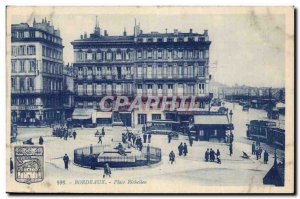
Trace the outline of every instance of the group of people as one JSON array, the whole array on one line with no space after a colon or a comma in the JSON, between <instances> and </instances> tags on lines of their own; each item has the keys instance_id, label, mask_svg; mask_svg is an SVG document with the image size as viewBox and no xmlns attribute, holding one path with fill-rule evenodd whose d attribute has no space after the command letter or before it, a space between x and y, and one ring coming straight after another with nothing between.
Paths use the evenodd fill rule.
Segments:
<instances>
[{"instance_id":1,"label":"group of people","mask_svg":"<svg viewBox=\"0 0 300 199\"><path fill-rule=\"evenodd\" d=\"M147 139L149 144L150 142L151 144L151 133L146 134L145 132L143 135L143 143L147 143Z\"/></svg>"},{"instance_id":2,"label":"group of people","mask_svg":"<svg viewBox=\"0 0 300 199\"><path fill-rule=\"evenodd\" d=\"M258 160L262 158L261 157L262 153L263 153L264 159L264 164L267 164L268 163L268 159L269 155L267 151L265 149L264 154L263 151L262 147L261 147L259 142L256 143L256 145L254 141L252 144L252 155L256 155L256 159Z\"/></svg>"},{"instance_id":3,"label":"group of people","mask_svg":"<svg viewBox=\"0 0 300 199\"><path fill-rule=\"evenodd\" d=\"M182 155L186 156L188 152L188 149L186 143L183 144L182 141L178 147L179 155L179 156L183 156Z\"/></svg>"},{"instance_id":4,"label":"group of people","mask_svg":"<svg viewBox=\"0 0 300 199\"><path fill-rule=\"evenodd\" d=\"M52 133L53 135L58 137L60 138L64 138L64 140L67 140L69 136L69 133L68 128L64 127L66 126L61 126L59 127L53 127L53 133Z\"/></svg>"},{"instance_id":5,"label":"group of people","mask_svg":"<svg viewBox=\"0 0 300 199\"><path fill-rule=\"evenodd\" d=\"M205 160L206 162L210 161L211 162L215 162L216 159L217 161L217 163L221 164L221 162L220 155L221 155L219 150L218 148L216 153L211 147L211 149L207 149L205 153Z\"/></svg>"},{"instance_id":6,"label":"group of people","mask_svg":"<svg viewBox=\"0 0 300 199\"><path fill-rule=\"evenodd\" d=\"M122 133L122 143L127 144L130 146L133 146L137 148L137 149L141 151L143 147L143 142L141 137L137 135L137 136L131 132L127 130L126 133Z\"/></svg>"},{"instance_id":7,"label":"group of people","mask_svg":"<svg viewBox=\"0 0 300 199\"><path fill-rule=\"evenodd\" d=\"M101 131L101 135L98 129L97 132L96 130L95 136L98 136L98 144L101 143L102 145L102 137L106 136L105 135L105 131L104 126Z\"/></svg>"}]
</instances>

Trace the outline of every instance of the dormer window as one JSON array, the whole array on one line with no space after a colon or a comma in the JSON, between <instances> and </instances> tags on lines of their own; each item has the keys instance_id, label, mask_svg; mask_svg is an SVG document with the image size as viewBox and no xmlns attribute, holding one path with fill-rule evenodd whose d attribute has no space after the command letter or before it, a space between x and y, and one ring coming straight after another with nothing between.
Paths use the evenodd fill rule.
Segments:
<instances>
[{"instance_id":1,"label":"dormer window","mask_svg":"<svg viewBox=\"0 0 300 199\"><path fill-rule=\"evenodd\" d=\"M187 42L188 41L188 37L184 37L184 42Z\"/></svg>"},{"instance_id":2,"label":"dormer window","mask_svg":"<svg viewBox=\"0 0 300 199\"><path fill-rule=\"evenodd\" d=\"M167 42L167 37L164 37L163 40L163 42Z\"/></svg>"},{"instance_id":3,"label":"dormer window","mask_svg":"<svg viewBox=\"0 0 300 199\"><path fill-rule=\"evenodd\" d=\"M146 43L147 42L147 38L143 38L143 42Z\"/></svg>"},{"instance_id":4,"label":"dormer window","mask_svg":"<svg viewBox=\"0 0 300 199\"><path fill-rule=\"evenodd\" d=\"M176 36L174 39L174 42L177 42L178 40L178 38Z\"/></svg>"},{"instance_id":5,"label":"dormer window","mask_svg":"<svg viewBox=\"0 0 300 199\"><path fill-rule=\"evenodd\" d=\"M199 37L197 36L195 36L194 39L195 42L198 42L199 41Z\"/></svg>"},{"instance_id":6,"label":"dormer window","mask_svg":"<svg viewBox=\"0 0 300 199\"><path fill-rule=\"evenodd\" d=\"M157 42L157 38L155 36L153 39L153 42Z\"/></svg>"}]
</instances>

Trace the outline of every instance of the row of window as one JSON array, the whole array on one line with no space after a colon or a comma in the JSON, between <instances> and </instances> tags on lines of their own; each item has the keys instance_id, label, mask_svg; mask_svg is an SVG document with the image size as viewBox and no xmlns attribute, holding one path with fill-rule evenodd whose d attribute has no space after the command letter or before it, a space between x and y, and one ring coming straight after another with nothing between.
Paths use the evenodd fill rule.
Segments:
<instances>
[{"instance_id":1,"label":"row of window","mask_svg":"<svg viewBox=\"0 0 300 199\"><path fill-rule=\"evenodd\" d=\"M42 47L42 56L55 59L62 60L62 51L60 50L58 50L54 48L43 46Z\"/></svg>"},{"instance_id":2,"label":"row of window","mask_svg":"<svg viewBox=\"0 0 300 199\"><path fill-rule=\"evenodd\" d=\"M34 90L35 80L35 78L33 77L12 77L11 80L11 86L12 90L29 91Z\"/></svg>"},{"instance_id":3,"label":"row of window","mask_svg":"<svg viewBox=\"0 0 300 199\"><path fill-rule=\"evenodd\" d=\"M169 65L165 66L161 65L153 66L155 65L147 65L147 67L143 67L142 65L138 65L137 68L131 67L126 66L126 67L114 67L109 66L95 67L78 67L77 75L78 77L87 76L102 76L100 75L106 76L113 75L117 77L118 78L123 76L136 74L136 77L141 78L153 78L158 77L156 78L168 76L175 77L190 77L205 76L206 72L206 70L204 66L177 66Z\"/></svg>"},{"instance_id":4,"label":"row of window","mask_svg":"<svg viewBox=\"0 0 300 199\"><path fill-rule=\"evenodd\" d=\"M32 97L19 97L17 98L12 98L11 103L11 105L36 105L36 98Z\"/></svg>"},{"instance_id":5,"label":"row of window","mask_svg":"<svg viewBox=\"0 0 300 199\"><path fill-rule=\"evenodd\" d=\"M165 37L161 38L153 37L147 37L139 38L138 37L137 42L144 42L142 43L151 42L183 42L195 42L204 41L208 41L208 37L201 37L197 36L191 37L186 36L184 37Z\"/></svg>"},{"instance_id":6,"label":"row of window","mask_svg":"<svg viewBox=\"0 0 300 199\"><path fill-rule=\"evenodd\" d=\"M56 74L61 75L63 74L63 64L55 62L53 62L46 60L44 60L42 61L43 65L42 63L42 68L44 73L52 74Z\"/></svg>"},{"instance_id":7,"label":"row of window","mask_svg":"<svg viewBox=\"0 0 300 199\"><path fill-rule=\"evenodd\" d=\"M94 60L103 61L120 61L124 60L126 61L134 59L136 55L136 59L144 59L149 60L156 59L154 60L165 59L206 59L209 57L208 50L168 50L164 49L160 50L154 50L150 49L148 50L138 50L133 52L125 51L110 51L112 50L95 52L89 51L85 52L83 51L75 52L75 59L77 62L86 61L96 61Z\"/></svg>"},{"instance_id":8,"label":"row of window","mask_svg":"<svg viewBox=\"0 0 300 199\"><path fill-rule=\"evenodd\" d=\"M18 46L12 45L11 48L11 55L14 56L32 55L35 55L36 53L36 49L35 45L22 45Z\"/></svg>"},{"instance_id":9,"label":"row of window","mask_svg":"<svg viewBox=\"0 0 300 199\"><path fill-rule=\"evenodd\" d=\"M121 93L130 93L135 89L133 85L129 84L81 84L77 85L77 93L80 94L94 94ZM149 93L156 93L153 91L157 91L157 93L172 92L180 94L186 93L191 94L193 94L195 89L195 85L189 85L179 84L175 86L174 84L137 84L137 93L140 94L148 92ZM200 83L199 85L198 83L198 91L196 91L196 92L201 94L206 92L205 89L206 87L204 83Z\"/></svg>"},{"instance_id":10,"label":"row of window","mask_svg":"<svg viewBox=\"0 0 300 199\"><path fill-rule=\"evenodd\" d=\"M49 78L47 77L43 77L43 89L46 91L61 91L63 87L62 80L58 79Z\"/></svg>"},{"instance_id":11,"label":"row of window","mask_svg":"<svg viewBox=\"0 0 300 199\"><path fill-rule=\"evenodd\" d=\"M25 38L42 38L48 41L62 45L62 39L58 37L53 36L49 34L45 33L41 31L35 30L37 31L12 31L12 38L16 38L20 39Z\"/></svg>"},{"instance_id":12,"label":"row of window","mask_svg":"<svg viewBox=\"0 0 300 199\"><path fill-rule=\"evenodd\" d=\"M34 59L30 59L22 60L18 59L15 59L11 60L11 72L14 73L18 72L22 73L31 72L35 72L36 70L36 60Z\"/></svg>"}]
</instances>

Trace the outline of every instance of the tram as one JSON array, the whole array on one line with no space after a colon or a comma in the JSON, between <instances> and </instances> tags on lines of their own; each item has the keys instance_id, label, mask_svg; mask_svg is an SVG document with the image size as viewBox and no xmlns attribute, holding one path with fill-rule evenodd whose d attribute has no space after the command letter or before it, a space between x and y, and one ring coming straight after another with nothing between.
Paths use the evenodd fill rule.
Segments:
<instances>
[{"instance_id":1,"label":"tram","mask_svg":"<svg viewBox=\"0 0 300 199\"><path fill-rule=\"evenodd\" d=\"M276 122L272 121L260 120L251 120L249 124L247 124L247 136L249 139L256 140L262 142L264 142L270 145L272 145L283 150L285 149L285 130L276 126Z\"/></svg>"}]
</instances>

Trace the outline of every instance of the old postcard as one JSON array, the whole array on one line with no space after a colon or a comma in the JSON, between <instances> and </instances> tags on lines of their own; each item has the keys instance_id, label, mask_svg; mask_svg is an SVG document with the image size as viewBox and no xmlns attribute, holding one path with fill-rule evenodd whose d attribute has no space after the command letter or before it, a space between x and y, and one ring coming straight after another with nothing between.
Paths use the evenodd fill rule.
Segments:
<instances>
[{"instance_id":1,"label":"old postcard","mask_svg":"<svg viewBox=\"0 0 300 199\"><path fill-rule=\"evenodd\" d=\"M7 41L6 45L7 71L7 135L6 160L7 192L38 193L194 193L261 193L265 194L284 193L289 194L294 193L295 140L294 131L294 7L29 7L7 6Z\"/></svg>"}]
</instances>

